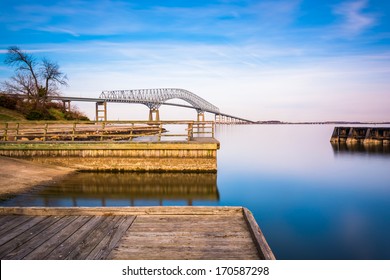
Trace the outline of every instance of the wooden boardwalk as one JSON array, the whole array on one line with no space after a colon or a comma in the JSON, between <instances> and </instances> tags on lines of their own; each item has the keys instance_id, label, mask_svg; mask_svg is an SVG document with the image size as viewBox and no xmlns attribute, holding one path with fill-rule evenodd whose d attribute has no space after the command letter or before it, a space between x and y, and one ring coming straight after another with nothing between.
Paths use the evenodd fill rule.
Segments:
<instances>
[{"instance_id":1,"label":"wooden boardwalk","mask_svg":"<svg viewBox=\"0 0 390 280\"><path fill-rule=\"evenodd\" d=\"M132 207L110 208L37 208L33 207L23 208L1 207L0 212L0 259L53 259L120 259L124 260L137 259L247 259L274 259L274 256L251 213L246 208L238 207Z\"/></svg>"}]
</instances>

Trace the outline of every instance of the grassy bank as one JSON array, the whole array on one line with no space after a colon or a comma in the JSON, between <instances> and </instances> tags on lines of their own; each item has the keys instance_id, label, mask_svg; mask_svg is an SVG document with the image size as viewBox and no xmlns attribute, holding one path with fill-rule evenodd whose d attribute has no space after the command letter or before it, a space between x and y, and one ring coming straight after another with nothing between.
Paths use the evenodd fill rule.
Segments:
<instances>
[{"instance_id":1,"label":"grassy bank","mask_svg":"<svg viewBox=\"0 0 390 280\"><path fill-rule=\"evenodd\" d=\"M14 110L8 109L0 106L0 121L25 121L26 119L22 114Z\"/></svg>"}]
</instances>

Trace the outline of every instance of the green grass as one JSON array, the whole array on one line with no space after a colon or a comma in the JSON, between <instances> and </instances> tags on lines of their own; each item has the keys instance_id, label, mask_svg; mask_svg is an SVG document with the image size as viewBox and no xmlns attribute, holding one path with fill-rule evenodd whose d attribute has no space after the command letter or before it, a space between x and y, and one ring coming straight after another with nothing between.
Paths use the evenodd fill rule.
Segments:
<instances>
[{"instance_id":1,"label":"green grass","mask_svg":"<svg viewBox=\"0 0 390 280\"><path fill-rule=\"evenodd\" d=\"M7 115L0 114L0 121L13 121L18 120L14 118Z\"/></svg>"},{"instance_id":2,"label":"green grass","mask_svg":"<svg viewBox=\"0 0 390 280\"><path fill-rule=\"evenodd\" d=\"M13 110L7 109L3 107L0 106L0 121L16 121L21 120L25 121L26 120L24 116L21 114Z\"/></svg>"}]
</instances>

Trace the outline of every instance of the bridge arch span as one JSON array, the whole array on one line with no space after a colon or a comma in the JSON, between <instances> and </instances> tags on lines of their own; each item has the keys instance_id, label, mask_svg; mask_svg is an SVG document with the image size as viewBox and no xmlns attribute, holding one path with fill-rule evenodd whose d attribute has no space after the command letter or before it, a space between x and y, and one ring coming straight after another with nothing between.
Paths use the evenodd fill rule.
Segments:
<instances>
[{"instance_id":1,"label":"bridge arch span","mask_svg":"<svg viewBox=\"0 0 390 280\"><path fill-rule=\"evenodd\" d=\"M138 103L143 104L147 106L152 110L158 110L159 107L168 100L177 98L185 101L192 105L193 108L200 112L208 112L216 114L220 113L219 108L193 93L187 90L175 88L160 88L156 89L142 89L124 90L120 90L102 91L99 98L104 99L109 102L119 102Z\"/></svg>"}]
</instances>

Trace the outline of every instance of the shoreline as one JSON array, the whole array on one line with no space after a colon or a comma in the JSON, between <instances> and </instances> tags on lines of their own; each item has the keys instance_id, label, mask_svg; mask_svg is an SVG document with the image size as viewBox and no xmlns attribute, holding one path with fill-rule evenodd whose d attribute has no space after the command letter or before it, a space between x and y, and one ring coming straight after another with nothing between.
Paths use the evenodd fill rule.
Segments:
<instances>
[{"instance_id":1,"label":"shoreline","mask_svg":"<svg viewBox=\"0 0 390 280\"><path fill-rule=\"evenodd\" d=\"M23 192L29 191L37 187L49 184L61 179L75 172L77 170L69 168L35 163L19 159L0 156L0 200L6 199Z\"/></svg>"}]
</instances>

